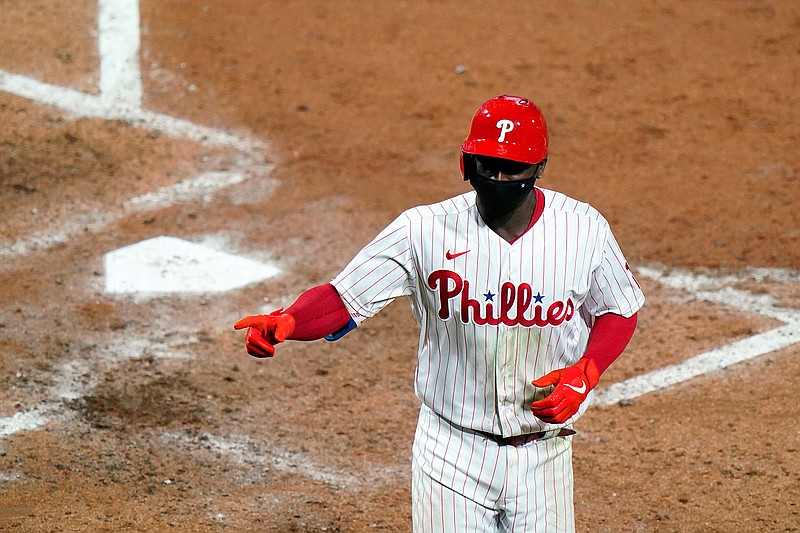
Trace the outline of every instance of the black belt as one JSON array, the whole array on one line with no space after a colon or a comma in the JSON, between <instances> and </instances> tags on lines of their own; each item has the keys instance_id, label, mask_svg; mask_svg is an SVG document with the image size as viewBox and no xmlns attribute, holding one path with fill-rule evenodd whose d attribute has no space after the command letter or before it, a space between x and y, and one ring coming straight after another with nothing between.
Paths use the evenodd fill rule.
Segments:
<instances>
[{"instance_id":1,"label":"black belt","mask_svg":"<svg viewBox=\"0 0 800 533\"><path fill-rule=\"evenodd\" d=\"M460 426L442 417L431 411L431 413L439 417L441 421L462 432L475 434L492 441L502 446L512 446L516 447L524 445L530 442L553 437L564 437L576 434L576 431L569 428L561 428L514 436L505 437Z\"/></svg>"},{"instance_id":2,"label":"black belt","mask_svg":"<svg viewBox=\"0 0 800 533\"><path fill-rule=\"evenodd\" d=\"M477 431L474 432L502 446L512 446L516 447L524 445L528 443L546 438L557 437L564 437L576 434L576 431L568 428L562 428L557 430L545 431L514 436L505 437L488 433Z\"/></svg>"}]
</instances>

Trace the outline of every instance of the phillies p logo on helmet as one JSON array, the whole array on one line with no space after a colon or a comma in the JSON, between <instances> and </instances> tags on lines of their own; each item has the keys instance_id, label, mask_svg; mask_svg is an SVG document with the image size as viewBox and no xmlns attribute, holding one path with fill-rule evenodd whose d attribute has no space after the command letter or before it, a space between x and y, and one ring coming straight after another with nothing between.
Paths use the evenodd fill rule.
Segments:
<instances>
[{"instance_id":1,"label":"phillies p logo on helmet","mask_svg":"<svg viewBox=\"0 0 800 533\"><path fill-rule=\"evenodd\" d=\"M506 133L511 132L514 128L514 123L510 120L505 119L501 119L496 123L496 127L501 130L498 138L498 142L504 142Z\"/></svg>"}]
</instances>

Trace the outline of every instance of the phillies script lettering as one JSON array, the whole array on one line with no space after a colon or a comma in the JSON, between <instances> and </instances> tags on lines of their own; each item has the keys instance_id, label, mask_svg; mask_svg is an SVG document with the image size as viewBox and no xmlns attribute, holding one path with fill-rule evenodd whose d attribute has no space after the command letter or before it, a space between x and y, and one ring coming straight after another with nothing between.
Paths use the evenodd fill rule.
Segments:
<instances>
[{"instance_id":1,"label":"phillies script lettering","mask_svg":"<svg viewBox=\"0 0 800 533\"><path fill-rule=\"evenodd\" d=\"M439 302L438 316L444 321L450 317L450 301L458 298L460 302L460 315L462 323L468 323L471 315L473 322L479 325L499 325L533 327L557 326L573 317L575 309L572 300L567 298L566 302L555 301L545 310L543 306L538 304L531 306L534 299L532 287L525 282L517 286L510 282L503 283L499 293L499 314L495 316L495 306L489 301L483 304L477 300L470 297L470 288L469 281L465 280L458 274L452 271L442 269L432 272L427 279L428 285L434 292L438 290ZM527 319L525 315L532 307L533 317Z\"/></svg>"}]
</instances>

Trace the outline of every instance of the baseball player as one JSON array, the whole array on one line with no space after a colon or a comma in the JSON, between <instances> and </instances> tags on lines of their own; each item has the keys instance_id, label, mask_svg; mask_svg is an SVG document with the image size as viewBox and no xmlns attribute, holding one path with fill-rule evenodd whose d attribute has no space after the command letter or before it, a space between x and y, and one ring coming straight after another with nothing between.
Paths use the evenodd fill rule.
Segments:
<instances>
[{"instance_id":1,"label":"baseball player","mask_svg":"<svg viewBox=\"0 0 800 533\"><path fill-rule=\"evenodd\" d=\"M246 351L256 357L273 357L276 344L288 340L338 339L398 297L408 295L420 332L414 391L422 403L412 451L413 528L415 532L574 532L571 438L573 423L586 411L602 373L622 353L633 334L644 297L607 223L595 208L559 193L534 186L546 167L549 139L542 110L526 98L504 95L487 100L476 112L462 150L461 171L474 190L432 205L419 206L405 211L367 244L331 283L307 290L288 309L244 318L233 327L246 330Z\"/></svg>"}]
</instances>

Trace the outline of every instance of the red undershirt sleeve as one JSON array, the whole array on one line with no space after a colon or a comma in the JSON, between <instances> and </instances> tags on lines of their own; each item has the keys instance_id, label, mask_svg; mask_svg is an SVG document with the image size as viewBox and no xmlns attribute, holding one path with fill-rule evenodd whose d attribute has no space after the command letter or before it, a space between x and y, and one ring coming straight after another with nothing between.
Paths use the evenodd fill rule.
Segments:
<instances>
[{"instance_id":1,"label":"red undershirt sleeve","mask_svg":"<svg viewBox=\"0 0 800 533\"><path fill-rule=\"evenodd\" d=\"M638 313L627 318L616 314L608 313L596 317L590 335L586 350L582 358L593 359L601 375L608 368L625 349L633 335L638 319Z\"/></svg>"},{"instance_id":2,"label":"red undershirt sleeve","mask_svg":"<svg viewBox=\"0 0 800 533\"><path fill-rule=\"evenodd\" d=\"M301 294L298 298L285 312L293 316L296 322L295 330L287 339L308 341L320 339L346 327L351 317L335 288L330 283L309 289Z\"/></svg>"}]
</instances>

